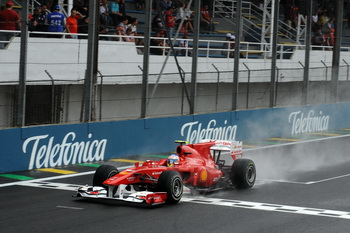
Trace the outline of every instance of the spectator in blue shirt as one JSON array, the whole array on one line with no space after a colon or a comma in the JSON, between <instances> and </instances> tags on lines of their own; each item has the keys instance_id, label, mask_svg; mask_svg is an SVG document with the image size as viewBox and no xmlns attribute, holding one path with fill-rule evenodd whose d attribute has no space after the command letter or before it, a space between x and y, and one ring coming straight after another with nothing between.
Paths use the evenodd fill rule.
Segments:
<instances>
[{"instance_id":1,"label":"spectator in blue shirt","mask_svg":"<svg viewBox=\"0 0 350 233\"><path fill-rule=\"evenodd\" d=\"M120 8L119 4L120 0L113 0L115 1L111 1L109 5L110 15L113 21L113 25L116 26L121 22L122 16L123 16L121 12L120 13Z\"/></svg>"},{"instance_id":2,"label":"spectator in blue shirt","mask_svg":"<svg viewBox=\"0 0 350 233\"><path fill-rule=\"evenodd\" d=\"M52 13L48 14L47 19L48 28L48 32L63 32L64 30L65 22L65 18L64 14L60 13L60 7L61 6L57 5L53 8L55 9ZM59 35L55 34L56 35L48 35L52 38L61 38L62 36L63 35Z\"/></svg>"}]
</instances>

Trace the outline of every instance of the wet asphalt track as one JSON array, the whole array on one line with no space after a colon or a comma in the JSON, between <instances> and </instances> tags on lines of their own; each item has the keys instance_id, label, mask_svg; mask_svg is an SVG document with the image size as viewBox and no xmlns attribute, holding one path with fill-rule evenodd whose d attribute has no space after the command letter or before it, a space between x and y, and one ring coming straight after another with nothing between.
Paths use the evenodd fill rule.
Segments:
<instances>
[{"instance_id":1,"label":"wet asphalt track","mask_svg":"<svg viewBox=\"0 0 350 233\"><path fill-rule=\"evenodd\" d=\"M251 190L227 190L199 197L185 195L182 201L176 205L166 205L149 208L143 206L107 201L92 201L73 198L75 185L91 184L93 172L96 168L87 166L75 166L65 167L60 169L78 172L70 175L62 175L41 171L20 172L11 174L36 178L36 180L20 181L11 177L0 176L0 207L1 211L0 220L1 225L0 232L7 233L14 232L18 233L23 232L118 232L150 232L154 233L163 232L196 232L200 233L213 232L245 232L249 233L258 232L349 232L350 220L350 153L349 136L344 135L340 137L329 137L324 140L308 138L309 142L300 144L292 140L277 144L258 149L246 148L245 155L252 158L256 164L258 175L256 184ZM130 162L118 162L111 162L120 167L130 165Z\"/></svg>"}]
</instances>

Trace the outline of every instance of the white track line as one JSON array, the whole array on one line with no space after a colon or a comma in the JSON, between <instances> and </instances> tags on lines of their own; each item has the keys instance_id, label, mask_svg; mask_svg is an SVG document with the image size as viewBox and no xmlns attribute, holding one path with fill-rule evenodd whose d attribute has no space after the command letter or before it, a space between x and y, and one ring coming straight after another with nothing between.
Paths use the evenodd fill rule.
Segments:
<instances>
[{"instance_id":1,"label":"white track line","mask_svg":"<svg viewBox=\"0 0 350 233\"><path fill-rule=\"evenodd\" d=\"M277 212L281 212L286 213L307 215L327 217L343 219L350 220L350 212L333 210L322 209L305 207L292 206L276 204L264 203L253 202L245 201L234 200L214 198L194 197L196 198L184 197L180 200L183 202L186 202L211 205L222 206L238 208L242 208L256 210Z\"/></svg>"},{"instance_id":2,"label":"white track line","mask_svg":"<svg viewBox=\"0 0 350 233\"><path fill-rule=\"evenodd\" d=\"M75 210L83 210L84 208L75 207L63 206L55 206L58 208L68 209Z\"/></svg>"},{"instance_id":3,"label":"white track line","mask_svg":"<svg viewBox=\"0 0 350 233\"><path fill-rule=\"evenodd\" d=\"M249 209L261 211L281 212L286 213L307 215L327 217L335 218L344 219L350 220L350 212L324 209L304 207L284 205L267 203L263 203L246 201L234 200L215 198L209 198L200 196L192 197L188 195L184 195L181 200L181 202L212 205L239 208ZM42 188L58 190L75 191L79 185L72 184L41 182L33 182L29 183L24 183L20 185ZM65 206L57 206L58 208L62 208L80 210L84 208L69 207Z\"/></svg>"},{"instance_id":4,"label":"white track line","mask_svg":"<svg viewBox=\"0 0 350 233\"><path fill-rule=\"evenodd\" d=\"M257 179L257 181L268 182L284 183L296 184L307 185L310 183L308 182L300 182L294 181L282 180L266 179Z\"/></svg>"},{"instance_id":5,"label":"white track line","mask_svg":"<svg viewBox=\"0 0 350 233\"><path fill-rule=\"evenodd\" d=\"M256 148L243 149L243 152L247 151L251 151L265 149L273 148L278 147L293 145L306 143L320 141L332 139L334 139L346 137L350 137L350 134L345 134L347 135L332 136L323 138L315 139L306 140L295 142L291 142L282 144L274 145L264 146Z\"/></svg>"},{"instance_id":6,"label":"white track line","mask_svg":"<svg viewBox=\"0 0 350 233\"><path fill-rule=\"evenodd\" d=\"M350 175L350 174L347 174L343 175L334 177L321 180L317 181L312 181L304 183L306 184L313 184L325 182L333 180L340 179L345 177L349 177Z\"/></svg>"}]
</instances>

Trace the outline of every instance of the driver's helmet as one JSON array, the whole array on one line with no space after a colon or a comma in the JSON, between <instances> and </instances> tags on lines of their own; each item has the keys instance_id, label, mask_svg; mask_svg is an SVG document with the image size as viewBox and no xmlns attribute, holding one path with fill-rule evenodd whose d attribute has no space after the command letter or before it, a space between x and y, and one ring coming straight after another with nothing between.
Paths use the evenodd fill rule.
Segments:
<instances>
[{"instance_id":1,"label":"driver's helmet","mask_svg":"<svg viewBox=\"0 0 350 233\"><path fill-rule=\"evenodd\" d=\"M173 154L169 156L167 160L167 166L170 167L174 166L175 164L179 164L179 157L177 155Z\"/></svg>"}]
</instances>

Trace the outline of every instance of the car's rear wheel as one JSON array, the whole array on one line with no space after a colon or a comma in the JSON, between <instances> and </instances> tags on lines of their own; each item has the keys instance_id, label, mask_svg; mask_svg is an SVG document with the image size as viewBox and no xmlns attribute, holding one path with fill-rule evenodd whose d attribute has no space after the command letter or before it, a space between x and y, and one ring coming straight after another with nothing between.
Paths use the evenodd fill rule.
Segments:
<instances>
[{"instance_id":1,"label":"car's rear wheel","mask_svg":"<svg viewBox=\"0 0 350 233\"><path fill-rule=\"evenodd\" d=\"M253 161L249 159L238 159L236 160L235 160L231 168L231 181L234 186L235 187L241 189L246 189L251 188L255 184L256 176L256 170L255 165Z\"/></svg>"},{"instance_id":2,"label":"car's rear wheel","mask_svg":"<svg viewBox=\"0 0 350 233\"><path fill-rule=\"evenodd\" d=\"M177 171L169 170L161 173L158 180L158 191L167 193L167 197L166 202L171 204L175 204L179 202L181 200L183 192L183 186L182 179L180 175Z\"/></svg>"},{"instance_id":3,"label":"car's rear wheel","mask_svg":"<svg viewBox=\"0 0 350 233\"><path fill-rule=\"evenodd\" d=\"M104 186L103 183L104 181L118 174L119 173L118 169L114 166L110 165L101 165L100 168L99 166L95 172L93 179L93 186L101 186L106 188L105 184Z\"/></svg>"}]
</instances>

